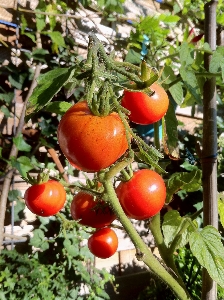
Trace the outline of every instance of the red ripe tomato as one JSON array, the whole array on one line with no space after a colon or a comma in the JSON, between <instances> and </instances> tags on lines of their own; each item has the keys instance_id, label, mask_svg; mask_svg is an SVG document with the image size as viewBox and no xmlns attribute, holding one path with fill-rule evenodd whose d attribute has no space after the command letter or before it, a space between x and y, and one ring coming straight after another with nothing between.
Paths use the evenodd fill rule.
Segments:
<instances>
[{"instance_id":1,"label":"red ripe tomato","mask_svg":"<svg viewBox=\"0 0 224 300\"><path fill-rule=\"evenodd\" d=\"M101 117L93 115L89 109L86 101L81 101L72 106L64 115L59 123L58 132L58 140L61 150L72 165L81 170L88 172L95 172L108 167L115 162L118 158L124 154L128 147L125 130L122 122L118 114L114 112L106 116Z\"/></svg>"},{"instance_id":2,"label":"red ripe tomato","mask_svg":"<svg viewBox=\"0 0 224 300\"><path fill-rule=\"evenodd\" d=\"M162 208L165 202L166 196L166 189L165 184L161 176L157 173L151 170L145 169L134 172L133 176L130 180L125 182L121 182L116 189L116 192L119 200L124 211L128 217L138 220L142 220L147 219L153 216L159 212Z\"/></svg>"},{"instance_id":3,"label":"red ripe tomato","mask_svg":"<svg viewBox=\"0 0 224 300\"><path fill-rule=\"evenodd\" d=\"M35 184L27 189L24 196L25 201L26 205L30 211L37 215L45 217L51 216L59 212L63 207L65 203L66 199L66 193L64 187L58 182L53 180L49 180L49 181L43 183L37 184Z\"/></svg>"},{"instance_id":4,"label":"red ripe tomato","mask_svg":"<svg viewBox=\"0 0 224 300\"><path fill-rule=\"evenodd\" d=\"M111 209L105 202L101 201L98 202L94 201L94 200L93 196L85 192L79 192L79 193L75 195L71 204L71 209L70 207L72 218L75 220L80 220L79 223L83 225L88 226L95 228L101 228L109 225L115 220L116 216Z\"/></svg>"},{"instance_id":5,"label":"red ripe tomato","mask_svg":"<svg viewBox=\"0 0 224 300\"><path fill-rule=\"evenodd\" d=\"M108 258L113 255L116 251L118 246L118 239L116 234L112 229L108 228L104 228L97 230L88 240L88 246L91 253L98 257L103 259Z\"/></svg>"},{"instance_id":6,"label":"red ripe tomato","mask_svg":"<svg viewBox=\"0 0 224 300\"><path fill-rule=\"evenodd\" d=\"M137 124L146 125L154 123L160 120L164 116L167 111L169 103L168 95L162 87L156 83L153 83L150 88L155 92L150 96L142 92L134 92L125 90L124 95L121 102L121 105L130 111L129 119L133 122Z\"/></svg>"}]
</instances>

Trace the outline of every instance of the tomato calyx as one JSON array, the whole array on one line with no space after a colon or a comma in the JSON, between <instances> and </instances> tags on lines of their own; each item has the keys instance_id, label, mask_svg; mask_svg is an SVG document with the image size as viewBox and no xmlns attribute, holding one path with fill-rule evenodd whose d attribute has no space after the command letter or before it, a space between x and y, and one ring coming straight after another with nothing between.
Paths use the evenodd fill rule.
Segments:
<instances>
[{"instance_id":1,"label":"tomato calyx","mask_svg":"<svg viewBox=\"0 0 224 300\"><path fill-rule=\"evenodd\" d=\"M27 173L27 177L22 177L23 180L27 182L26 183L33 185L37 184L41 184L46 182L48 181L50 176L49 177L49 172L40 172L42 173L38 173L37 177L32 176L31 177L29 173Z\"/></svg>"},{"instance_id":2,"label":"tomato calyx","mask_svg":"<svg viewBox=\"0 0 224 300\"><path fill-rule=\"evenodd\" d=\"M122 182L126 182L130 180L133 176L133 172L132 167L130 164L128 167L127 165L127 168L121 170L121 176L119 178Z\"/></svg>"},{"instance_id":3,"label":"tomato calyx","mask_svg":"<svg viewBox=\"0 0 224 300\"><path fill-rule=\"evenodd\" d=\"M149 96L152 96L155 92L155 91L151 89L152 84L156 82L158 82L157 81L159 77L158 71L154 68L151 67L147 65L147 63L143 60L140 67L141 69L140 82L130 82L123 84L123 88L128 91L133 92L141 92L145 93Z\"/></svg>"}]
</instances>

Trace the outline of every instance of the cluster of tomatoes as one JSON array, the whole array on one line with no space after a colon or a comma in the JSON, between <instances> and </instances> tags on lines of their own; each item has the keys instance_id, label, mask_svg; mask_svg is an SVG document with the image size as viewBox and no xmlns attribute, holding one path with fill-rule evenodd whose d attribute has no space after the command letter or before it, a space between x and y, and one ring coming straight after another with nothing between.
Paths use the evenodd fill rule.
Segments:
<instances>
[{"instance_id":1,"label":"cluster of tomatoes","mask_svg":"<svg viewBox=\"0 0 224 300\"><path fill-rule=\"evenodd\" d=\"M106 116L99 116L93 115L88 106L86 101L81 101L72 106L64 115L59 123L58 132L58 141L61 149L70 164L79 169L86 172L97 172L110 166L125 153L128 148L128 144L125 127L119 115L115 111ZM120 182L116 189L117 196L124 211L129 218L140 220L145 220L155 215L160 211L164 204L166 196L166 188L162 177L154 171L146 169L136 171L128 181ZM101 199L97 199L92 195L84 191L80 191L75 195L71 205L71 212L72 218L81 224L97 229L88 240L88 246L91 252L96 256L102 258L108 258L116 252L118 245L118 239L116 233L109 227L116 217L112 209ZM154 93L150 96L142 92L125 91L121 103L121 105L130 111L129 120L138 124L151 124L161 119L167 111L169 102L168 97L163 88L155 82L151 87ZM31 186L25 193L25 201L28 208L34 213L40 216L50 216L55 214L63 208L66 200L66 193L63 186L58 182L49 179L49 181Z\"/></svg>"}]
</instances>

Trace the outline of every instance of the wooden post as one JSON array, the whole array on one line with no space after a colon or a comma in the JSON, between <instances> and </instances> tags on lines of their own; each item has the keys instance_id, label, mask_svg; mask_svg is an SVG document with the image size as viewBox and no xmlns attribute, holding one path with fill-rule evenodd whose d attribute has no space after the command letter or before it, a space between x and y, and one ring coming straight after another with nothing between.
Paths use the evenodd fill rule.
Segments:
<instances>
[{"instance_id":1,"label":"wooden post","mask_svg":"<svg viewBox=\"0 0 224 300\"><path fill-rule=\"evenodd\" d=\"M216 123L217 115L216 92L216 77L206 80L204 85L203 100L203 139L202 146L203 146L201 159L203 176L203 204L204 226L211 225L218 229L218 218L217 195L217 121ZM209 43L212 50L216 50L216 11L217 1L211 1L205 4L204 8L205 12L205 42ZM202 284L202 300L212 300L217 299L217 285L210 277L206 269L203 269ZM204 56L204 63L206 70L209 70L209 66L212 55L206 54Z\"/></svg>"}]
</instances>

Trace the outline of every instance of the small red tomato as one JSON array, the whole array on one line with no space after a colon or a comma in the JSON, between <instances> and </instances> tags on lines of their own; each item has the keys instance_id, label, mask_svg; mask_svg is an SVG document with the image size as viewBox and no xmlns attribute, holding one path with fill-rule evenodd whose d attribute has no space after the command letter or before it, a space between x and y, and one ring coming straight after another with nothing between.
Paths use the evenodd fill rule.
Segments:
<instances>
[{"instance_id":1,"label":"small red tomato","mask_svg":"<svg viewBox=\"0 0 224 300\"><path fill-rule=\"evenodd\" d=\"M167 94L163 88L159 85L157 83L153 83L150 88L154 93L150 96L142 92L134 92L125 90L124 95L121 102L121 105L130 111L129 119L134 123L144 125L152 124L160 120L164 116L167 111L169 104L169 99Z\"/></svg>"},{"instance_id":2,"label":"small red tomato","mask_svg":"<svg viewBox=\"0 0 224 300\"><path fill-rule=\"evenodd\" d=\"M59 123L58 132L58 141L61 149L65 156L71 164L82 171L91 172L97 172L108 167L124 154L128 147L125 129L123 124L118 114L114 112L106 116L101 116L103 117L93 115L89 109L86 101L81 101L72 106L64 115Z\"/></svg>"},{"instance_id":3,"label":"small red tomato","mask_svg":"<svg viewBox=\"0 0 224 300\"><path fill-rule=\"evenodd\" d=\"M82 191L75 195L71 204L71 209L70 207L72 218L75 220L80 220L79 223L83 225L88 226L95 228L101 228L109 225L115 220L116 216L111 209L105 202L101 201L94 201L94 200L93 196L85 192L82 192Z\"/></svg>"},{"instance_id":4,"label":"small red tomato","mask_svg":"<svg viewBox=\"0 0 224 300\"><path fill-rule=\"evenodd\" d=\"M122 206L124 211L128 217L138 220L142 220L147 219L153 216L159 212L162 208L165 202L166 196L166 187L164 182L161 176L157 173L151 170L145 169L134 172L133 176L130 180L125 182L121 182L116 189L117 196Z\"/></svg>"},{"instance_id":5,"label":"small red tomato","mask_svg":"<svg viewBox=\"0 0 224 300\"><path fill-rule=\"evenodd\" d=\"M65 203L66 199L66 193L64 187L58 182L53 180L49 180L49 181L43 183L37 184L35 184L29 187L26 191L24 197L26 205L30 211L37 215L45 217L51 216L59 212L63 207Z\"/></svg>"},{"instance_id":6,"label":"small red tomato","mask_svg":"<svg viewBox=\"0 0 224 300\"><path fill-rule=\"evenodd\" d=\"M88 240L88 246L91 253L95 255L95 256L103 259L108 258L113 255L116 251L118 246L118 239L116 234L112 229L108 228L104 228L97 230Z\"/></svg>"}]
</instances>

